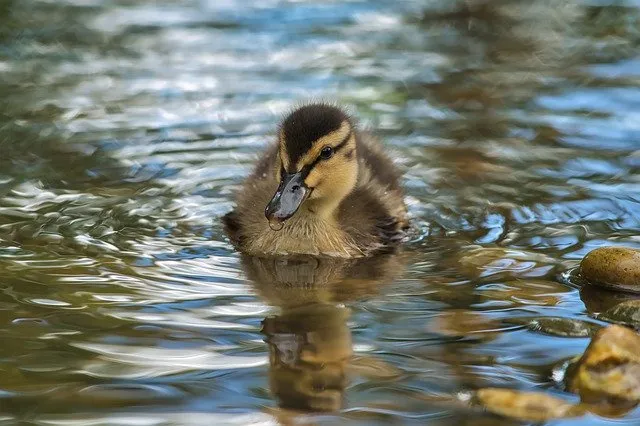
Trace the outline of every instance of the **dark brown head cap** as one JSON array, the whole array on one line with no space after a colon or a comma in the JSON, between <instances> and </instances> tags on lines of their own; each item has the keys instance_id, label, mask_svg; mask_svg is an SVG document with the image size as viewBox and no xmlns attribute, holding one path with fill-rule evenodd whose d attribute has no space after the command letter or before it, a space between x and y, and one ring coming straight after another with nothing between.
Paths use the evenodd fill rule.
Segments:
<instances>
[{"instance_id":1,"label":"dark brown head cap","mask_svg":"<svg viewBox=\"0 0 640 426\"><path fill-rule=\"evenodd\" d=\"M284 138L285 149L292 164L297 163L312 146L314 142L323 136L339 129L345 120L351 124L351 120L347 113L335 106L323 103L315 103L303 106L295 110L285 118L281 126L281 131Z\"/></svg>"}]
</instances>

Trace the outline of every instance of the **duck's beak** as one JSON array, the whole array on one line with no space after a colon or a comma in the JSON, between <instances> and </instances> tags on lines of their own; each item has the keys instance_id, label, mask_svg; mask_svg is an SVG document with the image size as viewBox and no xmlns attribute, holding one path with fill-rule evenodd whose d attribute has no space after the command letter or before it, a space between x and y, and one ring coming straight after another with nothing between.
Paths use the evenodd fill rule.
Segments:
<instances>
[{"instance_id":1,"label":"duck's beak","mask_svg":"<svg viewBox=\"0 0 640 426\"><path fill-rule=\"evenodd\" d=\"M300 206L305 201L311 190L305 185L303 174L299 172L284 175L276 192L271 200L265 209L265 215L271 224L281 224L294 215Z\"/></svg>"}]
</instances>

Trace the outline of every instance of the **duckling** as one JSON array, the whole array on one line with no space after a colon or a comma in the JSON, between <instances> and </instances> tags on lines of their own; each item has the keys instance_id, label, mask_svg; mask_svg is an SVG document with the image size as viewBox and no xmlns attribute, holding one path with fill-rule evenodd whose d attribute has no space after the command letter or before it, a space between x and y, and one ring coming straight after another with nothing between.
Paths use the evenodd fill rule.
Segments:
<instances>
[{"instance_id":1,"label":"duckling","mask_svg":"<svg viewBox=\"0 0 640 426\"><path fill-rule=\"evenodd\" d=\"M354 120L340 107L324 103L312 103L295 109L280 124L276 143L269 146L235 197L236 208L223 218L226 233L236 248L242 252L254 255L282 255L299 254L350 258L367 256L398 245L408 225L407 212L400 183L400 173L377 139L358 130Z\"/></svg>"}]
</instances>

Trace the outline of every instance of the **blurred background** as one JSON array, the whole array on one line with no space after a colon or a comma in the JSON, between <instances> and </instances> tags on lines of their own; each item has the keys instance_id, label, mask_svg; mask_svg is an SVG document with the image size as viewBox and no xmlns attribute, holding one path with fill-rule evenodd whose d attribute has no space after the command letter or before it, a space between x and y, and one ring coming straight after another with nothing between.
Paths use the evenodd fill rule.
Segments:
<instances>
[{"instance_id":1,"label":"blurred background","mask_svg":"<svg viewBox=\"0 0 640 426\"><path fill-rule=\"evenodd\" d=\"M502 419L464 403L468 391L487 386L543 391L576 402L562 384L562 363L584 351L607 297L578 291L570 273L587 251L604 244L640 247L640 2L633 0L464 0L288 0L0 0L0 390L0 424L76 425L349 424L510 425L524 422ZM315 98L331 99L348 106L364 126L380 135L403 169L414 229L403 260L392 259L358 268L315 265L263 265L241 258L226 241L218 218L232 208L231 195L287 110L298 102ZM632 409L613 418L594 416L554 421L552 425L638 424L640 412Z\"/></svg>"}]
</instances>

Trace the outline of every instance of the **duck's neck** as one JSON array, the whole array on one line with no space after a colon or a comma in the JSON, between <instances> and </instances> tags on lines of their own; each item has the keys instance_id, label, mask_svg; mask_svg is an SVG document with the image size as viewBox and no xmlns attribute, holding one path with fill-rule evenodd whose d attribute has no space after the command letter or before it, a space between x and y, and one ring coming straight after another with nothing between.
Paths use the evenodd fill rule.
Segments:
<instances>
[{"instance_id":1,"label":"duck's neck","mask_svg":"<svg viewBox=\"0 0 640 426\"><path fill-rule=\"evenodd\" d=\"M307 220L312 220L325 222L329 225L334 226L337 224L336 219L337 210L339 205L342 200L335 200L317 199L315 200L307 200L298 213L306 217Z\"/></svg>"}]
</instances>

